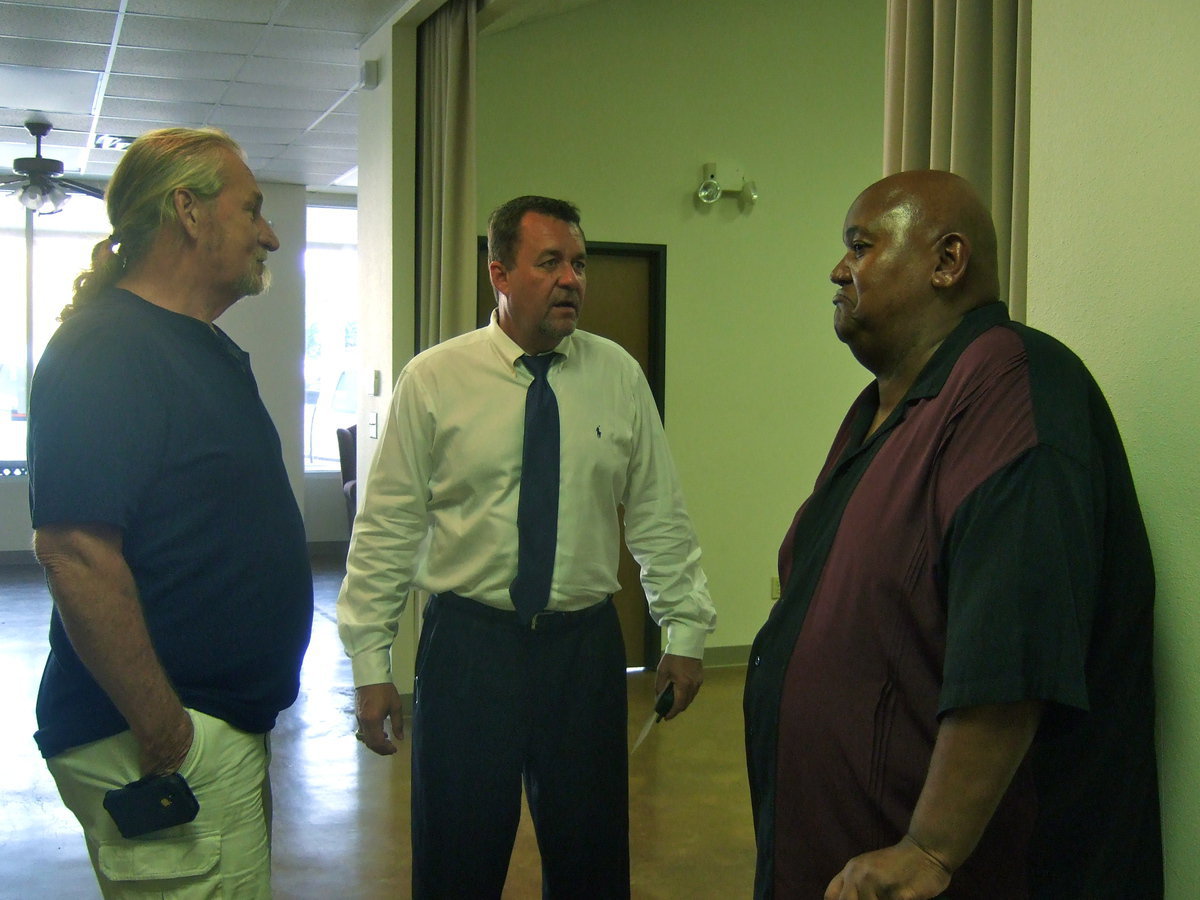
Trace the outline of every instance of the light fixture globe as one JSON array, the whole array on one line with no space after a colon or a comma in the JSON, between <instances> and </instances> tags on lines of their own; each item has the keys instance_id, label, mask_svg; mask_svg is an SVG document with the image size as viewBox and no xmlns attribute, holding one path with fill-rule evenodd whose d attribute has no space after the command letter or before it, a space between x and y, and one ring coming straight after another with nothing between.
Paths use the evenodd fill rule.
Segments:
<instances>
[{"instance_id":1,"label":"light fixture globe","mask_svg":"<svg viewBox=\"0 0 1200 900\"><path fill-rule=\"evenodd\" d=\"M713 178L706 178L701 184L697 192L697 196L703 203L708 204L714 203L722 197L722 189L718 182Z\"/></svg>"},{"instance_id":2,"label":"light fixture globe","mask_svg":"<svg viewBox=\"0 0 1200 900\"><path fill-rule=\"evenodd\" d=\"M56 213L62 209L68 198L67 191L61 186L45 178L35 176L19 192L17 196L20 203L33 212L45 215Z\"/></svg>"},{"instance_id":3,"label":"light fixture globe","mask_svg":"<svg viewBox=\"0 0 1200 900\"><path fill-rule=\"evenodd\" d=\"M39 182L31 182L21 189L18 195L18 199L21 204L31 211L36 212L41 208L47 197L47 192L44 186Z\"/></svg>"}]
</instances>

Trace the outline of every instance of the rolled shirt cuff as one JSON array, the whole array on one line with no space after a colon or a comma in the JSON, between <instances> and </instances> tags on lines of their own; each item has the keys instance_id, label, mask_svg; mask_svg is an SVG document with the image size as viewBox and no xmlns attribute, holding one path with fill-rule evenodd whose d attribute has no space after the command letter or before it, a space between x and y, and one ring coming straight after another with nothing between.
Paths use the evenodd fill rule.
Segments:
<instances>
[{"instance_id":1,"label":"rolled shirt cuff","mask_svg":"<svg viewBox=\"0 0 1200 900\"><path fill-rule=\"evenodd\" d=\"M708 631L704 628L680 622L668 622L667 627L667 644L663 653L684 657L703 659L704 647Z\"/></svg>"},{"instance_id":2,"label":"rolled shirt cuff","mask_svg":"<svg viewBox=\"0 0 1200 900\"><path fill-rule=\"evenodd\" d=\"M353 679L355 687L392 682L390 650L384 649L373 651L366 651L351 657Z\"/></svg>"}]
</instances>

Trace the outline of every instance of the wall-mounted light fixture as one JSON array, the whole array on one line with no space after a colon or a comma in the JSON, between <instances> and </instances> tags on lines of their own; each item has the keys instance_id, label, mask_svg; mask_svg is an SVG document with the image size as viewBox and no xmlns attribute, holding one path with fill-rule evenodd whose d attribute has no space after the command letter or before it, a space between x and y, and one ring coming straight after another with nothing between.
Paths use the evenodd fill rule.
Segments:
<instances>
[{"instance_id":1,"label":"wall-mounted light fixture","mask_svg":"<svg viewBox=\"0 0 1200 900\"><path fill-rule=\"evenodd\" d=\"M723 197L737 200L742 210L752 206L757 202L758 194L755 183L742 178L740 186L734 190L723 188L718 180L715 163L707 163L703 165L702 181L696 193L697 198L704 204L713 204Z\"/></svg>"}]
</instances>

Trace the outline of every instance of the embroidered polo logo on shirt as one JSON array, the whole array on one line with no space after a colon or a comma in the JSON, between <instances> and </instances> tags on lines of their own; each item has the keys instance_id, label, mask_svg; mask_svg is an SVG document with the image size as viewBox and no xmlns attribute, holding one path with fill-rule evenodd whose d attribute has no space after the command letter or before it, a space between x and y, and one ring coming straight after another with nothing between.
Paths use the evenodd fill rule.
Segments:
<instances>
[{"instance_id":1,"label":"embroidered polo logo on shirt","mask_svg":"<svg viewBox=\"0 0 1200 900\"><path fill-rule=\"evenodd\" d=\"M596 429L596 434L598 438L602 438L601 430L599 426L597 426Z\"/></svg>"}]
</instances>

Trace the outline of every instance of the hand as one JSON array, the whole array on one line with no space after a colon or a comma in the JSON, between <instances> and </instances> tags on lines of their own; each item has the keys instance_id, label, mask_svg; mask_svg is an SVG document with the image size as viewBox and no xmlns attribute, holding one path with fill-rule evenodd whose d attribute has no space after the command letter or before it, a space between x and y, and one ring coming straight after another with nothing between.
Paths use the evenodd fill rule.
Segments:
<instances>
[{"instance_id":1,"label":"hand","mask_svg":"<svg viewBox=\"0 0 1200 900\"><path fill-rule=\"evenodd\" d=\"M379 755L393 755L398 749L388 737L384 727L385 720L390 719L394 739L399 742L404 737L402 701L393 684L388 683L359 686L356 690L356 717L358 724L357 738L369 749Z\"/></svg>"},{"instance_id":2,"label":"hand","mask_svg":"<svg viewBox=\"0 0 1200 900\"><path fill-rule=\"evenodd\" d=\"M949 886L951 874L939 859L927 851L906 835L900 842L890 847L860 855L850 860L825 891L824 900L929 900L940 895Z\"/></svg>"},{"instance_id":3,"label":"hand","mask_svg":"<svg viewBox=\"0 0 1200 900\"><path fill-rule=\"evenodd\" d=\"M674 684L674 704L664 718L670 720L687 708L695 698L703 682L703 662L699 659L668 654L664 654L659 663L655 683L655 694L659 694L670 684Z\"/></svg>"},{"instance_id":4,"label":"hand","mask_svg":"<svg viewBox=\"0 0 1200 900\"><path fill-rule=\"evenodd\" d=\"M143 776L170 774L179 771L191 747L194 737L194 726L190 716L184 708L179 706L179 715L169 728L155 732L152 739L139 739L139 763L140 771Z\"/></svg>"}]
</instances>

